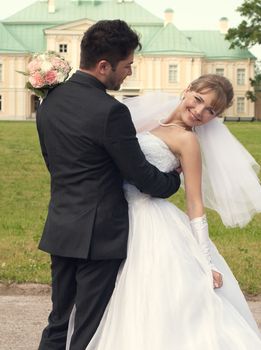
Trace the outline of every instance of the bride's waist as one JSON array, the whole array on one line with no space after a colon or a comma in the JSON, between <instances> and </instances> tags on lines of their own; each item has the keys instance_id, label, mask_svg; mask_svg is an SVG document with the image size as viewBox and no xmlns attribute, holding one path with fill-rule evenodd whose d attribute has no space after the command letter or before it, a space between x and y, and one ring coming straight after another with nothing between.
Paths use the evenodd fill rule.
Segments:
<instances>
[{"instance_id":1,"label":"bride's waist","mask_svg":"<svg viewBox=\"0 0 261 350\"><path fill-rule=\"evenodd\" d=\"M139 200L146 200L151 198L151 196L147 194L143 193L133 185L132 185L128 183L124 183L124 186L123 186L126 199L129 202L131 202Z\"/></svg>"}]
</instances>

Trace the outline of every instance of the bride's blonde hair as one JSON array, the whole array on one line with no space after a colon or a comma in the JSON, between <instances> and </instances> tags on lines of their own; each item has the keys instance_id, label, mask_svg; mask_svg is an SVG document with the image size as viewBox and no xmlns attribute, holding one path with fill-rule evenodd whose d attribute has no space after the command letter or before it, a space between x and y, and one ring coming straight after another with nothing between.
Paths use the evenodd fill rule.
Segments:
<instances>
[{"instance_id":1,"label":"bride's blonde hair","mask_svg":"<svg viewBox=\"0 0 261 350\"><path fill-rule=\"evenodd\" d=\"M226 109L232 105L233 101L234 94L233 87L231 83L228 79L223 76L218 75L214 74L207 74L201 76L192 82L189 87L189 90L204 94L209 92L214 91L216 95L216 99L213 102L213 107L218 116Z\"/></svg>"}]
</instances>

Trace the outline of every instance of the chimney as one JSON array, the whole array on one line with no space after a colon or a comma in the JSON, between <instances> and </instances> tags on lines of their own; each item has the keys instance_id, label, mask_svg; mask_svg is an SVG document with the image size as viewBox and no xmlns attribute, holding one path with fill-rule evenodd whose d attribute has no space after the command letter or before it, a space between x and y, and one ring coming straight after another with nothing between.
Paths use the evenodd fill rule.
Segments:
<instances>
[{"instance_id":1,"label":"chimney","mask_svg":"<svg viewBox=\"0 0 261 350\"><path fill-rule=\"evenodd\" d=\"M226 17L222 17L221 19L220 17L219 24L219 29L221 34L227 34L229 27L228 18Z\"/></svg>"},{"instance_id":2,"label":"chimney","mask_svg":"<svg viewBox=\"0 0 261 350\"><path fill-rule=\"evenodd\" d=\"M48 13L54 13L55 11L55 0L48 0Z\"/></svg>"},{"instance_id":3,"label":"chimney","mask_svg":"<svg viewBox=\"0 0 261 350\"><path fill-rule=\"evenodd\" d=\"M164 26L165 26L170 23L173 23L174 11L173 9L169 8L167 8L164 12Z\"/></svg>"}]
</instances>

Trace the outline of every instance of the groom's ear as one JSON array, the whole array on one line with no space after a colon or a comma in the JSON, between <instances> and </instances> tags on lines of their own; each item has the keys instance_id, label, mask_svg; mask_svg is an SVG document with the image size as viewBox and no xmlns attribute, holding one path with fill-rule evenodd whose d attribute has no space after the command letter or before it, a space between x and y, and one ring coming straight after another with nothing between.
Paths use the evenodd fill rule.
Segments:
<instances>
[{"instance_id":1,"label":"groom's ear","mask_svg":"<svg viewBox=\"0 0 261 350\"><path fill-rule=\"evenodd\" d=\"M104 75L102 76L107 75L111 68L111 64L106 60L102 60L98 62L96 67L98 72L100 73L98 74Z\"/></svg>"}]
</instances>

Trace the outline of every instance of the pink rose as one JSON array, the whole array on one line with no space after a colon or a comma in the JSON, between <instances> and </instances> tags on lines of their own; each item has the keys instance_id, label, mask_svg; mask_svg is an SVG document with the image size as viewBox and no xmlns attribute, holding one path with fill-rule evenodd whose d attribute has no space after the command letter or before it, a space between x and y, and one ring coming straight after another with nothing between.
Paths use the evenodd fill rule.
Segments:
<instances>
[{"instance_id":1,"label":"pink rose","mask_svg":"<svg viewBox=\"0 0 261 350\"><path fill-rule=\"evenodd\" d=\"M32 74L41 68L41 64L39 60L37 59L32 59L34 60L30 61L27 67L29 71L30 75Z\"/></svg>"},{"instance_id":2,"label":"pink rose","mask_svg":"<svg viewBox=\"0 0 261 350\"><path fill-rule=\"evenodd\" d=\"M70 64L64 58L59 55L55 53L50 51L50 52L41 53L41 54L38 53L34 54L27 67L27 71L23 73L28 76L28 82L26 83L26 87L34 92L38 96L42 97L46 95L49 89L54 86L65 81L68 76L71 69Z\"/></svg>"},{"instance_id":3,"label":"pink rose","mask_svg":"<svg viewBox=\"0 0 261 350\"><path fill-rule=\"evenodd\" d=\"M70 71L70 67L67 61L66 61L61 58L53 58L51 62L52 62L53 67L58 71L60 72L64 72L66 74Z\"/></svg>"},{"instance_id":4,"label":"pink rose","mask_svg":"<svg viewBox=\"0 0 261 350\"><path fill-rule=\"evenodd\" d=\"M55 70L51 70L47 72L44 77L45 83L47 85L52 85L56 83L57 83L57 72Z\"/></svg>"},{"instance_id":5,"label":"pink rose","mask_svg":"<svg viewBox=\"0 0 261 350\"><path fill-rule=\"evenodd\" d=\"M71 70L71 68L68 62L66 62L64 70L67 75Z\"/></svg>"},{"instance_id":6,"label":"pink rose","mask_svg":"<svg viewBox=\"0 0 261 350\"><path fill-rule=\"evenodd\" d=\"M40 73L38 72L36 72L29 77L29 81L34 88L40 88L45 85L44 80Z\"/></svg>"},{"instance_id":7,"label":"pink rose","mask_svg":"<svg viewBox=\"0 0 261 350\"><path fill-rule=\"evenodd\" d=\"M61 63L61 59L59 57L55 57L51 59L51 62L54 68L59 69L60 63Z\"/></svg>"}]
</instances>

